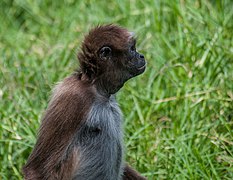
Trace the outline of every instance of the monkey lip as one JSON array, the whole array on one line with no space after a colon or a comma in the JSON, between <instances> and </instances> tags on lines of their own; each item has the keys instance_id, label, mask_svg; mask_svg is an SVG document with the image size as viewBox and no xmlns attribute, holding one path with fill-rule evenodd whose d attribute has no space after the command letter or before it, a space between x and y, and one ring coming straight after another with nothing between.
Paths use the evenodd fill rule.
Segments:
<instances>
[{"instance_id":1,"label":"monkey lip","mask_svg":"<svg viewBox=\"0 0 233 180\"><path fill-rule=\"evenodd\" d=\"M142 66L136 69L140 70L144 70L146 67L147 63L145 62L146 63Z\"/></svg>"}]
</instances>

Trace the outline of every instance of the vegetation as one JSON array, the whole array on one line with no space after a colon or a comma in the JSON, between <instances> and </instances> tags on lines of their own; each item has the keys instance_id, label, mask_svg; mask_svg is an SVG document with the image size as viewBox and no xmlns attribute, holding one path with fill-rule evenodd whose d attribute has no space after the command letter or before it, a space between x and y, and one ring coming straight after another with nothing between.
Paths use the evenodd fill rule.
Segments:
<instances>
[{"instance_id":1,"label":"vegetation","mask_svg":"<svg viewBox=\"0 0 233 180\"><path fill-rule=\"evenodd\" d=\"M146 72L142 75L129 81L117 96L125 118L125 139L127 151L126 160L149 179L233 179L233 16L233 1L229 0L157 0L153 1L147 0L140 1L132 0L128 1L118 0L112 1L82 0L58 0L54 1L44 0L0 0L0 133L0 179L22 179L21 169L33 147L42 115L47 105L50 94L54 84L70 74L78 65L76 55L84 34L92 27L99 24L115 23L134 31L138 37L138 48L146 57L148 64Z\"/></svg>"}]
</instances>

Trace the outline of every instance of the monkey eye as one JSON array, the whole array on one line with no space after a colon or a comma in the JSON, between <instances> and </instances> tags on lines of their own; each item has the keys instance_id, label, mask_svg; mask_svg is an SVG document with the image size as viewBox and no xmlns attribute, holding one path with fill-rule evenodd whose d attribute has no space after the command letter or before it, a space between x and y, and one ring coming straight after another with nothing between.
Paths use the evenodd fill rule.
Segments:
<instances>
[{"instance_id":1,"label":"monkey eye","mask_svg":"<svg viewBox=\"0 0 233 180\"><path fill-rule=\"evenodd\" d=\"M105 46L101 48L99 54L99 55L102 60L107 60L111 58L112 54L112 49L110 47L106 46Z\"/></svg>"}]
</instances>

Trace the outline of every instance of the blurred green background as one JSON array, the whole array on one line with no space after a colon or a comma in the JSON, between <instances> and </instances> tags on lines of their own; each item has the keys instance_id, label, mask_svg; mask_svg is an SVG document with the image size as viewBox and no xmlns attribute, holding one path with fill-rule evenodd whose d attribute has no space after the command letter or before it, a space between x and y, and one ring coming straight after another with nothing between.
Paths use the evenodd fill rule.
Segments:
<instances>
[{"instance_id":1,"label":"blurred green background","mask_svg":"<svg viewBox=\"0 0 233 180\"><path fill-rule=\"evenodd\" d=\"M117 97L124 114L125 140L127 151L126 160L135 168L150 179L233 179L233 0L144 0L140 1L132 0L99 1L95 0L82 1L78 0L0 0L0 179L22 179L21 169L33 147L42 114L46 108L53 86L74 71L78 65L76 55L84 34L91 28L98 24L115 23L127 28L137 34L138 44L138 50L144 54L148 62L148 67L144 74L127 82Z\"/></svg>"}]
</instances>

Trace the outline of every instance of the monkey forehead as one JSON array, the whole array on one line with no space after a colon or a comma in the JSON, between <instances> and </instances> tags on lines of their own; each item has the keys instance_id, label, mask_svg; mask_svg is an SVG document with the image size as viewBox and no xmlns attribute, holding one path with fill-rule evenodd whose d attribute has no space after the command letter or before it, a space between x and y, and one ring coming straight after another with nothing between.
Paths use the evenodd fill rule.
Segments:
<instances>
[{"instance_id":1,"label":"monkey forehead","mask_svg":"<svg viewBox=\"0 0 233 180\"><path fill-rule=\"evenodd\" d=\"M119 50L128 48L128 44L130 40L134 37L134 33L130 32L126 29L116 25L111 25L113 24L110 25L98 26L90 31L88 35L85 37L84 44L90 49L93 51L97 51L104 46L110 46L116 49L120 49Z\"/></svg>"}]
</instances>

